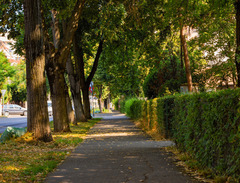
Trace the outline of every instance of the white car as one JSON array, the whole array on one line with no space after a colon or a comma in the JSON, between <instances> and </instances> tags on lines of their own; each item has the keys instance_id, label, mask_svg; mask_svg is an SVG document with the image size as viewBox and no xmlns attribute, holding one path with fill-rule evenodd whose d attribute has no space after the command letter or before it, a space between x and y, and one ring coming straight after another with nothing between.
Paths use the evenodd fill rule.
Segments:
<instances>
[{"instance_id":1,"label":"white car","mask_svg":"<svg viewBox=\"0 0 240 183\"><path fill-rule=\"evenodd\" d=\"M7 104L9 105L4 105L3 110L3 115L7 116L10 115L18 115L27 116L27 109L15 104Z\"/></svg>"}]
</instances>

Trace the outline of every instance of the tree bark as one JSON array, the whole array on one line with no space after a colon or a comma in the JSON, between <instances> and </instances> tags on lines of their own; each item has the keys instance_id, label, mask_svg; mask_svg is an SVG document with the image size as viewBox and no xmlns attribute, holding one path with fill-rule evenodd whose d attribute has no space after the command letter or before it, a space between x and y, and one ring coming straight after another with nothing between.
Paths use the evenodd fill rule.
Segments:
<instances>
[{"instance_id":1,"label":"tree bark","mask_svg":"<svg viewBox=\"0 0 240 183\"><path fill-rule=\"evenodd\" d=\"M67 61L67 71L70 83L70 87L72 95L74 105L75 113L75 117L76 119L74 124L77 125L77 122L87 122L87 120L84 114L83 109L81 94L80 85L80 80L78 64L76 62L75 66L75 70L71 58L70 55Z\"/></svg>"},{"instance_id":2,"label":"tree bark","mask_svg":"<svg viewBox=\"0 0 240 183\"><path fill-rule=\"evenodd\" d=\"M70 131L68 116L67 110L66 95L65 81L64 74L62 71L52 67L49 64L47 68L46 67L49 82L51 94L53 110L54 132L66 132ZM53 63L53 61L50 61L50 63Z\"/></svg>"},{"instance_id":3,"label":"tree bark","mask_svg":"<svg viewBox=\"0 0 240 183\"><path fill-rule=\"evenodd\" d=\"M188 52L186 40L184 32L183 27L182 27L180 32L181 40L183 48L184 55L185 67L186 74L188 87L188 91L191 92L192 92L192 79L190 65L190 61L188 56Z\"/></svg>"},{"instance_id":4,"label":"tree bark","mask_svg":"<svg viewBox=\"0 0 240 183\"><path fill-rule=\"evenodd\" d=\"M97 87L99 92L98 102L100 113L104 112L103 111L102 102L102 92L103 86L102 85L98 85Z\"/></svg>"},{"instance_id":5,"label":"tree bark","mask_svg":"<svg viewBox=\"0 0 240 183\"><path fill-rule=\"evenodd\" d=\"M240 1L238 0L236 0L235 4L236 16L236 47L235 58L235 62L237 73L237 87L240 87Z\"/></svg>"},{"instance_id":6,"label":"tree bark","mask_svg":"<svg viewBox=\"0 0 240 183\"><path fill-rule=\"evenodd\" d=\"M41 0L24 0L24 10L25 32L24 42L26 53L26 61L27 81L28 111L27 126L27 130L33 133L35 138L43 141L48 142L53 140L50 129L48 113L47 102L46 88L45 69L44 38L43 33L41 13Z\"/></svg>"},{"instance_id":7,"label":"tree bark","mask_svg":"<svg viewBox=\"0 0 240 183\"><path fill-rule=\"evenodd\" d=\"M50 50L49 54L50 56L47 62L46 68L50 86L53 107L54 131L59 132L63 131L64 132L70 131L69 124L66 102L66 93L64 73L66 68L66 61L69 55L73 37L75 32L78 27L78 23L84 6L85 0L77 0L74 9L70 18L67 23L65 33L64 31L63 37L59 43L57 47L59 49L54 49Z\"/></svg>"},{"instance_id":8,"label":"tree bark","mask_svg":"<svg viewBox=\"0 0 240 183\"><path fill-rule=\"evenodd\" d=\"M102 51L103 45L103 40L101 39L99 43L98 49L96 54L92 69L88 77L85 80L84 67L83 50L79 44L78 39L79 41L79 35L76 33L75 35L73 47L74 56L76 63L80 64L79 65L80 77L80 81L81 89L83 94L84 112L85 116L87 119L91 119L90 107L89 92L89 87L95 73L96 72L100 56Z\"/></svg>"},{"instance_id":9,"label":"tree bark","mask_svg":"<svg viewBox=\"0 0 240 183\"><path fill-rule=\"evenodd\" d=\"M89 87L92 80L97 69L98 64L100 56L102 51L103 45L103 40L101 40L99 44L97 52L95 58L93 66L91 72L86 80L84 85L82 85L82 89L83 97L84 108L85 116L89 119L91 119L90 107L89 92ZM80 80L81 85L82 84L81 81L83 80Z\"/></svg>"},{"instance_id":10,"label":"tree bark","mask_svg":"<svg viewBox=\"0 0 240 183\"><path fill-rule=\"evenodd\" d=\"M66 99L66 103L68 118L68 120L70 123L77 124L76 121L73 108L72 105L71 99L69 95L68 88L66 81L65 82Z\"/></svg>"}]
</instances>

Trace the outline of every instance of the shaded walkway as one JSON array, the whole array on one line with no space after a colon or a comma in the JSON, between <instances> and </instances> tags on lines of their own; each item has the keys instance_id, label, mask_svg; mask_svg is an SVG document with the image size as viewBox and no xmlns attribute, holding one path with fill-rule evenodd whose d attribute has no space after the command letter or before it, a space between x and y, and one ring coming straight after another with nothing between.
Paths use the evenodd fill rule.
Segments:
<instances>
[{"instance_id":1,"label":"shaded walkway","mask_svg":"<svg viewBox=\"0 0 240 183\"><path fill-rule=\"evenodd\" d=\"M104 118L101 122L94 126L90 131L84 142L78 146L74 152L61 164L55 172L50 174L46 180L49 183L58 182L71 183L135 183L139 182L152 183L179 183L196 182L186 175L182 174L172 162L168 155L161 148L172 144L172 142L166 141L153 141L148 137L147 137L124 115L114 112L116 113L102 115L97 113L96 117L100 116Z\"/></svg>"}]
</instances>

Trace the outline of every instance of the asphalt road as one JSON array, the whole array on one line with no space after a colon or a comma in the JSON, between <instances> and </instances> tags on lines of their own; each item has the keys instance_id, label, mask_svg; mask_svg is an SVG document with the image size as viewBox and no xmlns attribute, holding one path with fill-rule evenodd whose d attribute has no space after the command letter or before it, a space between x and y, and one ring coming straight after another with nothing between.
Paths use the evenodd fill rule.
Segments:
<instances>
[{"instance_id":1,"label":"asphalt road","mask_svg":"<svg viewBox=\"0 0 240 183\"><path fill-rule=\"evenodd\" d=\"M11 115L7 117L0 117L0 133L3 133L7 127L11 126L12 127L22 128L23 127L27 127L27 116L13 115ZM51 117L48 119L53 120L53 118Z\"/></svg>"}]
</instances>

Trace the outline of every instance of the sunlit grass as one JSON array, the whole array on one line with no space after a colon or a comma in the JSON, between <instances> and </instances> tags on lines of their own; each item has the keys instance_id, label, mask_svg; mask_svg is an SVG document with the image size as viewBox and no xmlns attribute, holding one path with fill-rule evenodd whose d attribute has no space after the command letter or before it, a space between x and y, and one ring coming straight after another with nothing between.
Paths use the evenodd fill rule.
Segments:
<instances>
[{"instance_id":1,"label":"sunlit grass","mask_svg":"<svg viewBox=\"0 0 240 183\"><path fill-rule=\"evenodd\" d=\"M101 119L93 119L83 123L78 123L78 126L70 125L71 132L67 133L52 133L54 140L53 142L47 143L36 141L32 138L32 134L28 133L21 137L17 139L13 139L4 144L0 144L0 182L43 182L48 173L55 169L58 164L63 161L66 157L78 144L82 142L86 134L93 125ZM51 121L51 126L53 126L52 123Z\"/></svg>"}]
</instances>

